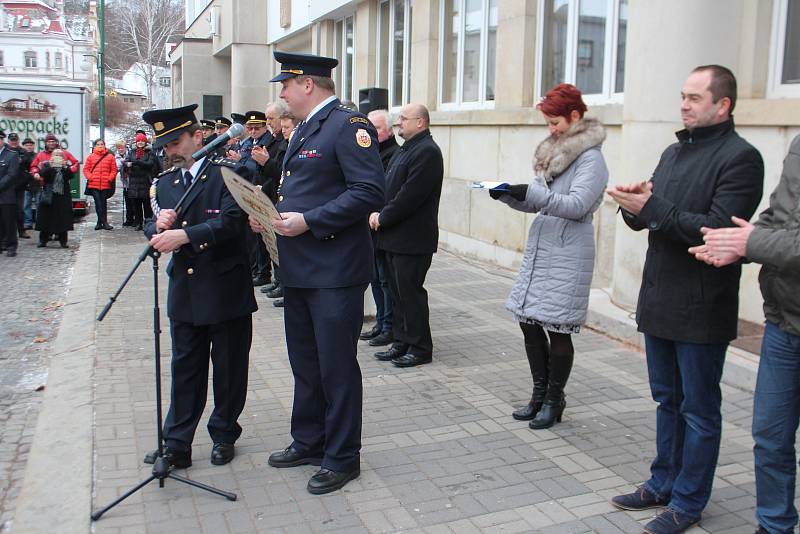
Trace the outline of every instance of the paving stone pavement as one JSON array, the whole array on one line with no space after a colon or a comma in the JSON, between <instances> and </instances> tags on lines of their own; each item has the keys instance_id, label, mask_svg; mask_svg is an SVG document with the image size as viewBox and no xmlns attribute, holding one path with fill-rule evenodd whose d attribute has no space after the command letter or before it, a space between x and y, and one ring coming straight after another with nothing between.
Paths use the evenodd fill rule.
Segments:
<instances>
[{"instance_id":1,"label":"paving stone pavement","mask_svg":"<svg viewBox=\"0 0 800 534\"><path fill-rule=\"evenodd\" d=\"M78 246L85 228L85 223L79 223L69 237L70 249L60 249L57 240L44 249L36 248L38 232L28 231L31 239L19 239L18 256L12 259L0 253L0 288L4 288L0 313L0 533L9 533L21 484L43 394L35 389L47 383L48 349L59 328L63 299L67 289Z\"/></svg>"},{"instance_id":2,"label":"paving stone pavement","mask_svg":"<svg viewBox=\"0 0 800 534\"><path fill-rule=\"evenodd\" d=\"M655 405L650 399L643 355L588 329L575 337L576 356L564 421L549 430L533 431L509 414L530 397L531 382L519 329L502 306L514 273L442 252L436 255L427 282L435 347L434 364L403 370L372 359L373 350L362 342L358 348L365 390L361 477L340 491L321 497L308 494L304 486L316 468L273 469L266 465L268 453L288 445L293 382L286 354L282 313L259 293L260 310L255 314L247 406L240 420L244 429L233 463L217 467L208 462L212 442L201 424L194 441L193 467L178 473L239 494L236 503L169 480L163 489L151 483L93 525L98 534L194 532L217 533L412 532L416 533L531 532L558 533L639 532L654 512L621 512L611 507L607 499L645 480L654 451ZM147 476L151 469L140 460L156 443L150 288L152 271L148 263L142 266L97 332L93 507L103 506ZM751 394L724 386L724 433L714 492L701 524L691 532L748 533L754 531L754 484L750 436ZM126 229L103 241L98 291L105 303L135 260L145 241ZM169 381L169 340L165 295L167 276L161 271L164 385Z\"/></svg>"}]
</instances>

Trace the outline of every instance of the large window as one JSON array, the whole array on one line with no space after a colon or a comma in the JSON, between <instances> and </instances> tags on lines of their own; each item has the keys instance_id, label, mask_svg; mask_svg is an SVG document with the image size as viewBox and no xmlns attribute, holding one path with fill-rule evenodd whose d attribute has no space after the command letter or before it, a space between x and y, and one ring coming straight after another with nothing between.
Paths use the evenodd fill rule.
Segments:
<instances>
[{"instance_id":1,"label":"large window","mask_svg":"<svg viewBox=\"0 0 800 534\"><path fill-rule=\"evenodd\" d=\"M37 56L36 52L32 51L24 51L24 63L26 68L37 68Z\"/></svg>"},{"instance_id":2,"label":"large window","mask_svg":"<svg viewBox=\"0 0 800 534\"><path fill-rule=\"evenodd\" d=\"M495 96L496 40L499 0L443 0L441 10L440 71L440 90L439 99L445 108L451 105L470 107L477 107L493 101Z\"/></svg>"},{"instance_id":3,"label":"large window","mask_svg":"<svg viewBox=\"0 0 800 534\"><path fill-rule=\"evenodd\" d=\"M355 72L354 51L355 44L354 25L354 16L350 16L337 21L334 26L334 50L335 56L339 61L339 66L335 69L334 78L341 99L355 102L357 99L354 94L354 76Z\"/></svg>"},{"instance_id":4,"label":"large window","mask_svg":"<svg viewBox=\"0 0 800 534\"><path fill-rule=\"evenodd\" d=\"M377 44L378 48L376 71L376 86L388 89L390 106L397 107L409 102L409 92L411 45L411 28L413 0L386 0L380 4L378 26Z\"/></svg>"},{"instance_id":5,"label":"large window","mask_svg":"<svg viewBox=\"0 0 800 534\"><path fill-rule=\"evenodd\" d=\"M607 100L619 98L624 88L625 54L629 0L541 0L540 5L540 20L538 65L539 95L544 94L559 83L573 83L591 100Z\"/></svg>"},{"instance_id":6,"label":"large window","mask_svg":"<svg viewBox=\"0 0 800 534\"><path fill-rule=\"evenodd\" d=\"M55 68L58 69L62 69L63 67L63 54L60 52L55 52Z\"/></svg>"},{"instance_id":7,"label":"large window","mask_svg":"<svg viewBox=\"0 0 800 534\"><path fill-rule=\"evenodd\" d=\"M773 35L771 51L770 86L772 96L800 98L800 2L793 0L778 0L774 5L773 30Z\"/></svg>"}]
</instances>

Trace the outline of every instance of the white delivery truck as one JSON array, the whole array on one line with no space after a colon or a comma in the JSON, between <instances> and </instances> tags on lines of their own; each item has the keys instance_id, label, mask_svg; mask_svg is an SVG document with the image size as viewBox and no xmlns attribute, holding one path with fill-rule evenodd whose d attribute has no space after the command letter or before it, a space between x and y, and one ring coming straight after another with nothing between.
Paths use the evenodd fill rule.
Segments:
<instances>
[{"instance_id":1,"label":"white delivery truck","mask_svg":"<svg viewBox=\"0 0 800 534\"><path fill-rule=\"evenodd\" d=\"M37 152L44 149L45 136L51 132L59 139L62 147L70 152L82 164L88 150L89 120L88 106L90 99L90 92L84 84L76 82L48 80L20 79L0 81L0 128L7 133L17 132L21 141L26 137L34 140ZM73 210L76 215L85 215L87 208L87 204L83 194L85 180L80 171L72 180L71 189Z\"/></svg>"}]
</instances>

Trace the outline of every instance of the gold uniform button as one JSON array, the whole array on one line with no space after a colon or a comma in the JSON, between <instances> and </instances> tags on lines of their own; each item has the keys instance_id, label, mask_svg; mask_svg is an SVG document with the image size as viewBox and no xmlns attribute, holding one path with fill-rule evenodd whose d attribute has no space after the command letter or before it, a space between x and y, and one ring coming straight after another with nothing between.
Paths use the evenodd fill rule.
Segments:
<instances>
[{"instance_id":1,"label":"gold uniform button","mask_svg":"<svg viewBox=\"0 0 800 534\"><path fill-rule=\"evenodd\" d=\"M192 268L188 268L187 270L187 274L190 275L194 274L194 269Z\"/></svg>"},{"instance_id":2,"label":"gold uniform button","mask_svg":"<svg viewBox=\"0 0 800 534\"><path fill-rule=\"evenodd\" d=\"M291 171L286 170L288 171L286 171L286 176L290 176L291 175Z\"/></svg>"},{"instance_id":3,"label":"gold uniform button","mask_svg":"<svg viewBox=\"0 0 800 534\"><path fill-rule=\"evenodd\" d=\"M278 200L281 201L283 201L283 196L281 196L283 195L279 196Z\"/></svg>"},{"instance_id":4,"label":"gold uniform button","mask_svg":"<svg viewBox=\"0 0 800 534\"><path fill-rule=\"evenodd\" d=\"M188 221L185 221L185 219L182 223L182 227L187 227L188 225Z\"/></svg>"}]
</instances>

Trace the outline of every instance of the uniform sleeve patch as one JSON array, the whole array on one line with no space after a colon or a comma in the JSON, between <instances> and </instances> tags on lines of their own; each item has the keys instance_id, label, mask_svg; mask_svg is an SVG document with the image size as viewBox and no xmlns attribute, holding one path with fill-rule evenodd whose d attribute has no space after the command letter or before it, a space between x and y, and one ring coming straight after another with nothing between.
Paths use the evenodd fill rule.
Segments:
<instances>
[{"instance_id":1,"label":"uniform sleeve patch","mask_svg":"<svg viewBox=\"0 0 800 534\"><path fill-rule=\"evenodd\" d=\"M368 120L369 119L367 119L363 117L355 116L350 118L350 123L353 124L357 123L370 124Z\"/></svg>"},{"instance_id":2,"label":"uniform sleeve patch","mask_svg":"<svg viewBox=\"0 0 800 534\"><path fill-rule=\"evenodd\" d=\"M372 140L369 134L366 129L359 128L356 132L355 136L357 144L363 148L367 148L371 146Z\"/></svg>"}]
</instances>

